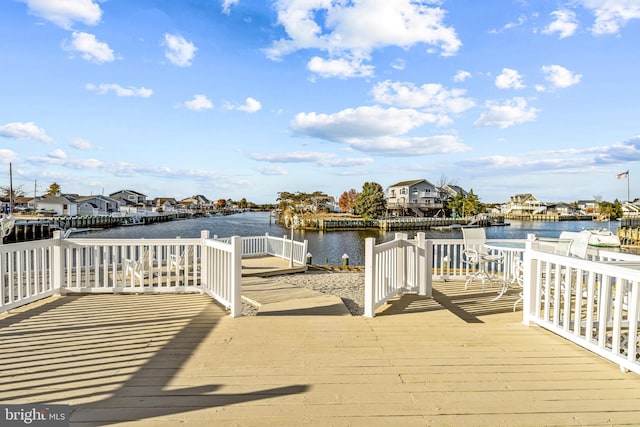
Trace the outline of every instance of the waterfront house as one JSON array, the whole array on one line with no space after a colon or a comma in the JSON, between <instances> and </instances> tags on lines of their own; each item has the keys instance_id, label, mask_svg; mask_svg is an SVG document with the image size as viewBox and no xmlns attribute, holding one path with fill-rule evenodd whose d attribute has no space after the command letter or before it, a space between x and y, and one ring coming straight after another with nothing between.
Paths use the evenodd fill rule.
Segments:
<instances>
[{"instance_id":1,"label":"waterfront house","mask_svg":"<svg viewBox=\"0 0 640 427\"><path fill-rule=\"evenodd\" d=\"M153 198L152 205L160 212L172 212L176 211L178 203L175 198Z\"/></svg>"},{"instance_id":2,"label":"waterfront house","mask_svg":"<svg viewBox=\"0 0 640 427\"><path fill-rule=\"evenodd\" d=\"M406 215L422 217L435 215L438 211L442 209L443 205L438 188L428 181L424 179L404 181L390 186L387 190L385 196L387 203L387 209L393 215Z\"/></svg>"},{"instance_id":3,"label":"waterfront house","mask_svg":"<svg viewBox=\"0 0 640 427\"><path fill-rule=\"evenodd\" d=\"M57 195L59 196L44 197L37 201L38 209L43 211L54 212L59 216L77 216L77 207L78 205L76 199L70 196L64 195Z\"/></svg>"},{"instance_id":4,"label":"waterfront house","mask_svg":"<svg viewBox=\"0 0 640 427\"><path fill-rule=\"evenodd\" d=\"M180 199L179 204L183 207L189 209L196 209L194 210L200 209L211 208L214 206L214 202L213 202L203 195L195 195L181 200Z\"/></svg>"},{"instance_id":5,"label":"waterfront house","mask_svg":"<svg viewBox=\"0 0 640 427\"><path fill-rule=\"evenodd\" d=\"M78 207L77 210L78 215L83 216L95 216L108 215L114 212L117 212L119 208L119 204L117 200L103 195L92 195L90 196L82 196L77 198Z\"/></svg>"},{"instance_id":6,"label":"waterfront house","mask_svg":"<svg viewBox=\"0 0 640 427\"><path fill-rule=\"evenodd\" d=\"M120 203L128 206L132 205L139 206L147 206L147 196L141 193L131 190L124 189L117 192L111 193L109 197L119 201Z\"/></svg>"},{"instance_id":7,"label":"waterfront house","mask_svg":"<svg viewBox=\"0 0 640 427\"><path fill-rule=\"evenodd\" d=\"M443 197L443 201L449 198L452 198L461 193L464 197L468 197L468 192L461 187L456 185L450 184L446 184L439 188L440 192Z\"/></svg>"},{"instance_id":8,"label":"waterfront house","mask_svg":"<svg viewBox=\"0 0 640 427\"><path fill-rule=\"evenodd\" d=\"M547 206L547 211L550 213L556 213L561 216L570 216L577 215L580 213L576 206L571 204L561 202L556 204L551 204Z\"/></svg>"},{"instance_id":9,"label":"waterfront house","mask_svg":"<svg viewBox=\"0 0 640 427\"><path fill-rule=\"evenodd\" d=\"M542 203L531 193L524 193L522 194L518 194L511 196L508 203L504 207L504 213L510 215L531 215L544 214L547 210L547 206Z\"/></svg>"},{"instance_id":10,"label":"waterfront house","mask_svg":"<svg viewBox=\"0 0 640 427\"><path fill-rule=\"evenodd\" d=\"M622 205L623 217L639 217L640 215L640 201L637 200L633 202L624 202Z\"/></svg>"},{"instance_id":11,"label":"waterfront house","mask_svg":"<svg viewBox=\"0 0 640 427\"><path fill-rule=\"evenodd\" d=\"M599 202L595 200L580 200L576 202L576 203L579 210L586 214L598 213L599 211Z\"/></svg>"}]
</instances>

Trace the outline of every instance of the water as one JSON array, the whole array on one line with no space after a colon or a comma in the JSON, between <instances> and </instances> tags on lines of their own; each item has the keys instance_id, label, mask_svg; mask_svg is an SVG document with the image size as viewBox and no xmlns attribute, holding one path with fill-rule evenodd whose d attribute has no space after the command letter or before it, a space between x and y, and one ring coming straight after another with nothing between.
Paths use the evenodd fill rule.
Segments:
<instances>
[{"instance_id":1,"label":"water","mask_svg":"<svg viewBox=\"0 0 640 427\"><path fill-rule=\"evenodd\" d=\"M121 227L86 233L80 233L74 236L84 238L173 238L177 237L190 238L200 237L201 230L208 230L211 236L227 237L234 236L258 236L267 233L272 236L289 238L292 232L270 221L269 212L247 212L240 214L188 219L150 225ZM342 263L342 257L346 254L351 265L363 265L365 241L367 237L374 237L379 244L393 239L396 232L388 232L373 230L320 232L297 230L293 232L295 240L307 240L313 263L338 265ZM585 228L609 228L615 233L619 222L599 223L587 221L537 222L511 221L509 226L491 227L486 229L487 239L525 239L530 232L542 237L558 237L562 231L578 231ZM462 231L427 231L427 238L462 238ZM416 231L408 233L410 238L415 236Z\"/></svg>"}]
</instances>

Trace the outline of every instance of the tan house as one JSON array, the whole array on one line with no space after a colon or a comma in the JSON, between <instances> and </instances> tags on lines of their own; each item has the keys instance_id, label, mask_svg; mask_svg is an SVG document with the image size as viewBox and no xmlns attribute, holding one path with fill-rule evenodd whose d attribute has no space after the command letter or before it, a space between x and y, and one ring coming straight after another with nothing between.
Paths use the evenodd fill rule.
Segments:
<instances>
[{"instance_id":1,"label":"tan house","mask_svg":"<svg viewBox=\"0 0 640 427\"><path fill-rule=\"evenodd\" d=\"M532 193L524 193L522 194L517 194L510 197L509 202L505 205L504 212L506 214L521 215L544 214L547 210L547 206L539 201Z\"/></svg>"}]
</instances>

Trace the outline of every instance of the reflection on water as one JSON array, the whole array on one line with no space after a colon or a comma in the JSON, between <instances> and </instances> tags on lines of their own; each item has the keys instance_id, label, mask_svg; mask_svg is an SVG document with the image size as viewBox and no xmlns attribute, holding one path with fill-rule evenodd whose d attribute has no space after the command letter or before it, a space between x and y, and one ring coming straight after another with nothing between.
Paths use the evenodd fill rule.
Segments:
<instances>
[{"instance_id":1,"label":"reflection on water","mask_svg":"<svg viewBox=\"0 0 640 427\"><path fill-rule=\"evenodd\" d=\"M269 214L264 212L249 212L240 214L174 221L150 225L122 227L80 234L73 237L96 238L173 238L177 237L190 238L199 237L202 230L208 230L212 236L226 237L233 236L258 236L267 233L273 236L290 236L290 231L270 221ZM294 233L294 240L308 240L308 249L314 264L328 264L337 265L341 264L343 255L349 256L349 265L364 265L365 238L374 237L379 244L393 239L396 232L387 232L372 230L320 232L297 230ZM486 229L487 239L524 239L530 232L542 237L558 237L562 231L578 231L585 228L607 228L615 233L619 222L597 223L589 221L536 222L511 221L509 226L490 227ZM459 231L427 231L427 237L439 239L444 238L461 239L463 234ZM410 238L415 237L416 231L408 232Z\"/></svg>"}]
</instances>

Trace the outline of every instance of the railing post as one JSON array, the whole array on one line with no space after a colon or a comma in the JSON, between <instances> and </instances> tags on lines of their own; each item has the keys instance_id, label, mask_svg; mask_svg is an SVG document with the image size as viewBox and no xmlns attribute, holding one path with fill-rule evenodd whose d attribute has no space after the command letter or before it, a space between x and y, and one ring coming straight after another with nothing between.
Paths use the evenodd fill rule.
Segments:
<instances>
[{"instance_id":1,"label":"railing post","mask_svg":"<svg viewBox=\"0 0 640 427\"><path fill-rule=\"evenodd\" d=\"M418 238L419 250L423 257L420 261L420 284L419 295L430 297L432 297L433 265L433 245L432 240L426 240L425 237L426 237L425 233L418 233Z\"/></svg>"},{"instance_id":2,"label":"railing post","mask_svg":"<svg viewBox=\"0 0 640 427\"><path fill-rule=\"evenodd\" d=\"M306 254L308 253L308 240L304 239L306 240L303 240L303 249L301 253L303 258L306 258ZM301 263L304 265L306 264L306 259L303 259Z\"/></svg>"},{"instance_id":3,"label":"railing post","mask_svg":"<svg viewBox=\"0 0 640 427\"><path fill-rule=\"evenodd\" d=\"M231 239L231 246L232 246L230 279L231 291L231 317L238 317L242 315L242 299L241 295L242 289L241 277L242 247L242 238L238 236L233 236Z\"/></svg>"},{"instance_id":4,"label":"railing post","mask_svg":"<svg viewBox=\"0 0 640 427\"><path fill-rule=\"evenodd\" d=\"M63 232L59 230L53 232L53 243L52 276L52 281L53 289L62 294L62 285L64 281L65 267L64 252L63 243L64 245Z\"/></svg>"},{"instance_id":5,"label":"railing post","mask_svg":"<svg viewBox=\"0 0 640 427\"><path fill-rule=\"evenodd\" d=\"M395 233L395 240L400 240L398 249L396 255L397 256L396 261L396 288L406 287L408 274L407 269L406 255L408 234L406 233Z\"/></svg>"},{"instance_id":6,"label":"railing post","mask_svg":"<svg viewBox=\"0 0 640 427\"><path fill-rule=\"evenodd\" d=\"M206 288L207 283L206 283L210 266L209 265L209 258L207 255L207 247L205 243L210 237L210 232L207 230L201 230L200 255L200 273L199 282L195 283L196 286ZM196 252L194 250L194 257L196 256Z\"/></svg>"},{"instance_id":7,"label":"railing post","mask_svg":"<svg viewBox=\"0 0 640 427\"><path fill-rule=\"evenodd\" d=\"M372 318L374 317L375 291L376 284L375 283L375 238L365 238L365 288L364 311L364 316Z\"/></svg>"},{"instance_id":8,"label":"railing post","mask_svg":"<svg viewBox=\"0 0 640 427\"><path fill-rule=\"evenodd\" d=\"M535 234L529 234L525 246L525 251L523 255L523 321L522 323L527 326L530 326L531 322L531 312L536 299L535 298L535 294L537 286L533 280L537 281L537 275L536 262L531 255L534 248L535 240Z\"/></svg>"}]
</instances>

